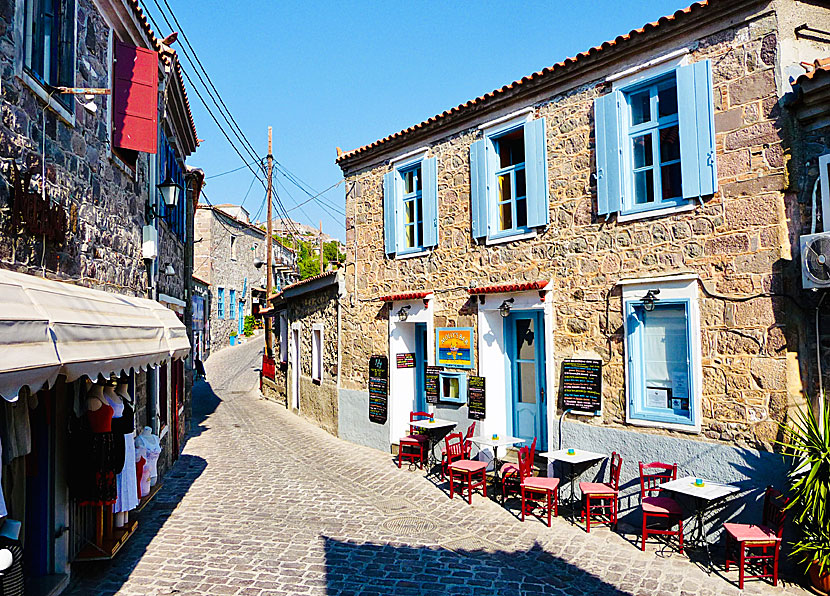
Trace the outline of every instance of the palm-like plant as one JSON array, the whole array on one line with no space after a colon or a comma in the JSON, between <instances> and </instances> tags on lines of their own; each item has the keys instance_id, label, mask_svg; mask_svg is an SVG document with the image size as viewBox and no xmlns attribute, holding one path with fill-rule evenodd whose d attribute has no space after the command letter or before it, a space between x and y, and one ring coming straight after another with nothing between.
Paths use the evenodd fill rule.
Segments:
<instances>
[{"instance_id":1,"label":"palm-like plant","mask_svg":"<svg viewBox=\"0 0 830 596\"><path fill-rule=\"evenodd\" d=\"M795 464L790 473L792 499L787 508L794 511L794 521L803 532L803 538L794 544L793 554L809 568L814 562L818 564L820 573L830 573L830 487L830 401L824 399L822 424L810 407L799 410L792 425L782 425L784 439L781 444L785 447L787 453L794 458Z\"/></svg>"}]
</instances>

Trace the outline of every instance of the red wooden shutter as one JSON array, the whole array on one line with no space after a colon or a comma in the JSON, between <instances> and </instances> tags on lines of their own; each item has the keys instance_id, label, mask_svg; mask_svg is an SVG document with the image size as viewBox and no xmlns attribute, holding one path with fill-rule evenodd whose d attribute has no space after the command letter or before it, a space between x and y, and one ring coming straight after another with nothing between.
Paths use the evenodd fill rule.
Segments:
<instances>
[{"instance_id":1,"label":"red wooden shutter","mask_svg":"<svg viewBox=\"0 0 830 596\"><path fill-rule=\"evenodd\" d=\"M113 146L153 154L157 153L158 81L158 52L132 46L116 41L113 86Z\"/></svg>"}]
</instances>

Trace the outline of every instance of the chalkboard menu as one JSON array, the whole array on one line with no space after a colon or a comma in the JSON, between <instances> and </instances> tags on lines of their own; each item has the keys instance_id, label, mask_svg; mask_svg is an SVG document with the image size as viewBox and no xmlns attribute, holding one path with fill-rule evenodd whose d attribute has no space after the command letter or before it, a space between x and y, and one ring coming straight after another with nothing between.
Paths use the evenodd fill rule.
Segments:
<instances>
[{"instance_id":1,"label":"chalkboard menu","mask_svg":"<svg viewBox=\"0 0 830 596\"><path fill-rule=\"evenodd\" d=\"M388 387L389 369L387 356L379 355L372 355L369 360L369 420L376 423L383 424L387 421L388 411Z\"/></svg>"},{"instance_id":2,"label":"chalkboard menu","mask_svg":"<svg viewBox=\"0 0 830 596\"><path fill-rule=\"evenodd\" d=\"M433 404L438 403L440 394L439 377L443 367L433 366L427 366L425 369L425 387L426 401Z\"/></svg>"},{"instance_id":3,"label":"chalkboard menu","mask_svg":"<svg viewBox=\"0 0 830 596\"><path fill-rule=\"evenodd\" d=\"M564 409L570 409L580 412L587 412L592 414L599 413L601 409L602 377L602 362L598 360L588 360L573 359L563 361L562 366L561 382Z\"/></svg>"},{"instance_id":4,"label":"chalkboard menu","mask_svg":"<svg viewBox=\"0 0 830 596\"><path fill-rule=\"evenodd\" d=\"M415 368L415 353L400 353L396 355L396 359L397 369Z\"/></svg>"},{"instance_id":5,"label":"chalkboard menu","mask_svg":"<svg viewBox=\"0 0 830 596\"><path fill-rule=\"evenodd\" d=\"M481 420L485 418L486 412L485 377L471 376L468 379L468 419Z\"/></svg>"}]
</instances>

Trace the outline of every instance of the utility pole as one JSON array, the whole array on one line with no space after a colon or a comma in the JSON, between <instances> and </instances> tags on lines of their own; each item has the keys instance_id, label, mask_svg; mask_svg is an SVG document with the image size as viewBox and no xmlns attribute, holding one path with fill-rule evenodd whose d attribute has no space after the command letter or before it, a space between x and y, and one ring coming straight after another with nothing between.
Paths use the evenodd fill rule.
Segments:
<instances>
[{"instance_id":1,"label":"utility pole","mask_svg":"<svg viewBox=\"0 0 830 596\"><path fill-rule=\"evenodd\" d=\"M323 272L323 247L322 226L322 222L320 219L319 226L319 267L321 275Z\"/></svg>"},{"instance_id":2,"label":"utility pole","mask_svg":"<svg viewBox=\"0 0 830 596\"><path fill-rule=\"evenodd\" d=\"M272 144L272 127L268 126L267 178L267 232L266 249L267 253L266 262L266 308L273 289L272 270L272 243L273 239L272 220L272 169L273 165ZM265 317L265 356L270 359L273 359L272 325L272 317Z\"/></svg>"}]
</instances>

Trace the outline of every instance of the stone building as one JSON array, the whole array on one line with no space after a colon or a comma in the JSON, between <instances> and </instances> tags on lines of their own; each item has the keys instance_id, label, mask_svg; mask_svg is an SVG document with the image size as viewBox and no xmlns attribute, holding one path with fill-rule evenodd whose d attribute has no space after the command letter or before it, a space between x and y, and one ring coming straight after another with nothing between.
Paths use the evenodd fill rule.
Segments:
<instances>
[{"instance_id":1,"label":"stone building","mask_svg":"<svg viewBox=\"0 0 830 596\"><path fill-rule=\"evenodd\" d=\"M792 80L805 72L801 65L830 54L830 44L798 31L801 23L828 23L830 10L818 3L785 0L700 2L394 134L336 157L346 179L347 255L340 360L340 436L386 450L406 434L409 411L427 409L465 429L470 423L465 396L469 374L486 380L486 416L477 422L479 431L536 440L539 451L566 445L623 455L623 485L638 475L637 461L678 461L681 473L701 475L755 489L784 482L785 460L775 450L779 422L816 391L812 315L818 297L802 291L799 236L810 232L812 187L817 176L816 155L827 151L827 128L807 133L791 110ZM390 362L388 420L382 425L368 420L368 357L385 354ZM600 366L601 396L583 392L581 405L565 394L563 370ZM423 379L425 366L444 363L434 403L428 403ZM622 497L624 510L638 503L633 482ZM396 367L397 356L414 359L414 366Z\"/></svg>"},{"instance_id":2,"label":"stone building","mask_svg":"<svg viewBox=\"0 0 830 596\"><path fill-rule=\"evenodd\" d=\"M45 427L55 429L52 450L38 443L3 466L4 493L16 484L6 502L10 519L44 519L42 526L25 525L21 535L31 588L27 593L54 592L67 582L71 561L87 557L90 543L110 554L130 530L130 523L98 540L93 508L80 506L70 489L72 450L67 433L88 390L83 380L117 379L126 384L139 432L146 425L161 439L159 470L161 476L180 451L186 427L189 396L182 361L189 349L182 321L186 316L189 241L186 224L194 209L188 199L202 182L198 176L185 176L185 159L196 149L196 132L175 51L158 41L136 1L63 0L51 4L14 0L0 7L0 56L2 116L0 130L0 345L31 340L31 350L13 353L30 361L0 358L1 395L8 401L30 394L34 409L14 422L30 426L35 442ZM175 206L167 209L156 186L167 180L178 186L181 197ZM27 468L47 475L36 479L48 494L19 490ZM67 94L64 88L109 89L109 95ZM31 336L21 332L21 322L40 331ZM119 526L126 518L106 513Z\"/></svg>"}]
</instances>

